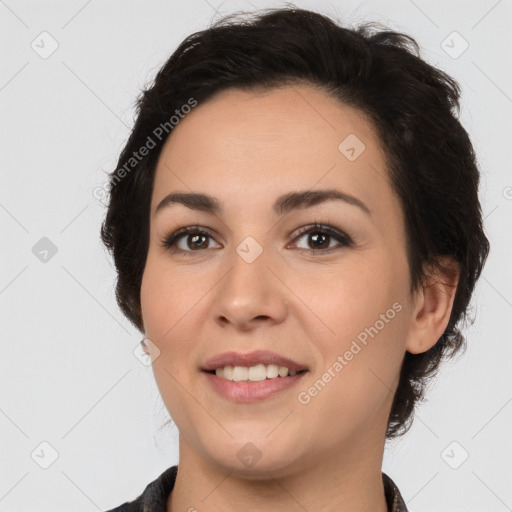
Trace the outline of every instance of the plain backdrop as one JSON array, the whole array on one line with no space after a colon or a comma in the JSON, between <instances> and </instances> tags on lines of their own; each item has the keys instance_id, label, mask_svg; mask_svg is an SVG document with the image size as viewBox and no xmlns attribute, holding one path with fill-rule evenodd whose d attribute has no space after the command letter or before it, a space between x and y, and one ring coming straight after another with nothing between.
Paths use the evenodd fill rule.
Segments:
<instances>
[{"instance_id":1,"label":"plain backdrop","mask_svg":"<svg viewBox=\"0 0 512 512\"><path fill-rule=\"evenodd\" d=\"M114 299L114 267L98 236L105 210L97 192L105 183L105 172L112 171L133 124L135 98L185 36L232 12L285 4L277 2L200 0L174 1L92 0L42 1L0 0L0 120L1 175L0 202L1 255L0 278L1 351L0 362L0 511L103 511L139 495L147 484L178 460L176 427L159 428L170 418L161 400L151 370L136 357L141 336L122 315ZM511 371L512 347L508 324L512 314L512 241L510 223L512 216L511 130L512 88L510 60L512 9L510 0L454 1L296 1L295 5L335 16L346 26L373 20L416 37L425 58L457 79L463 90L461 120L472 138L482 170L481 200L492 250L472 302L475 322L465 330L469 345L465 355L443 366L407 436L386 445L383 469L396 481L411 512L497 512L512 510L511 464L512 382Z\"/></svg>"}]
</instances>

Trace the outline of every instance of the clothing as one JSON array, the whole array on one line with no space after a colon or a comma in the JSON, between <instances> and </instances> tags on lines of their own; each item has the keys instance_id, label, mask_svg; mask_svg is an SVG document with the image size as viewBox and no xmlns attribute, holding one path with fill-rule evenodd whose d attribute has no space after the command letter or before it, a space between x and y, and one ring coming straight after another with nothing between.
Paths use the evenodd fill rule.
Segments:
<instances>
[{"instance_id":1,"label":"clothing","mask_svg":"<svg viewBox=\"0 0 512 512\"><path fill-rule=\"evenodd\" d=\"M174 487L177 473L178 466L172 466L164 471L159 477L152 482L148 484L140 496L134 500L123 504L106 512L166 512L166 507L167 499ZM404 501L398 488L390 477L384 473L382 473L386 499L389 512L408 512Z\"/></svg>"}]
</instances>

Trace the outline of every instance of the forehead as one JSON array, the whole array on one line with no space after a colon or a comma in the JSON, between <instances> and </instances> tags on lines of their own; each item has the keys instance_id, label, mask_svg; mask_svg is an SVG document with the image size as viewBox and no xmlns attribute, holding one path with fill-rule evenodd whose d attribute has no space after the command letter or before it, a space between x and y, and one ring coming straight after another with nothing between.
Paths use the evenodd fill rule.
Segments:
<instances>
[{"instance_id":1,"label":"forehead","mask_svg":"<svg viewBox=\"0 0 512 512\"><path fill-rule=\"evenodd\" d=\"M303 156L318 155L318 150L322 150L322 155L337 159L340 155L338 144L348 135L356 135L372 152L379 149L379 142L372 125L360 110L347 106L318 88L302 85L292 85L266 90L244 91L236 89L224 90L196 107L179 122L166 142L164 149L170 151L184 144L190 148L191 143L205 151L180 156L198 158L209 155L232 159L240 157L245 160L249 153L259 160L265 157L276 159L299 159ZM263 146L265 153L259 152ZM288 150L285 154L282 149Z\"/></svg>"},{"instance_id":2,"label":"forehead","mask_svg":"<svg viewBox=\"0 0 512 512\"><path fill-rule=\"evenodd\" d=\"M241 205L248 209L250 204L261 209L272 203L274 198L291 191L335 188L359 198L367 204L380 206L382 210L396 207L396 199L389 183L384 152L372 124L362 112L339 101L318 88L305 85L294 85L265 90L243 91L235 89L224 90L196 107L180 121L164 144L156 170L152 209L171 191L208 193L227 205L232 204L235 212Z\"/></svg>"}]
</instances>

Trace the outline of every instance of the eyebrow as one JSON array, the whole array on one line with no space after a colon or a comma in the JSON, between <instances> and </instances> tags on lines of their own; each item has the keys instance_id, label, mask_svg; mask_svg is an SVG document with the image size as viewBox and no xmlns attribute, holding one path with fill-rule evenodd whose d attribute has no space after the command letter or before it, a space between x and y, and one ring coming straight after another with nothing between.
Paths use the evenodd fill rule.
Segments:
<instances>
[{"instance_id":1,"label":"eyebrow","mask_svg":"<svg viewBox=\"0 0 512 512\"><path fill-rule=\"evenodd\" d=\"M325 190L291 192L278 197L274 203L273 208L274 213L281 216L291 211L299 209L305 209L330 200L339 200L359 208L367 214L371 216L371 210L359 199L346 193L333 189L323 189ZM153 215L175 204L181 204L192 210L197 210L218 215L223 215L223 209L220 203L216 198L204 193L183 193L175 192L167 195L158 205L155 210Z\"/></svg>"}]
</instances>

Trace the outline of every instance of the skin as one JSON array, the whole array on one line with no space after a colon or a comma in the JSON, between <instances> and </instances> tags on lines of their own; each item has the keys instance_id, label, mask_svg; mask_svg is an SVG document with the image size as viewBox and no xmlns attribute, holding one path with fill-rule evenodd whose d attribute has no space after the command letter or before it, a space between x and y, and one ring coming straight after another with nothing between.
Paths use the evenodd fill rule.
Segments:
<instances>
[{"instance_id":1,"label":"skin","mask_svg":"<svg viewBox=\"0 0 512 512\"><path fill-rule=\"evenodd\" d=\"M149 249L141 287L141 308L145 331L153 357L153 370L161 396L179 431L179 469L175 486L167 502L167 511L321 511L387 512L381 472L387 422L405 351L423 353L436 343L448 324L457 282L446 275L410 296L403 211L387 177L385 156L371 122L360 112L309 85L291 85L264 91L224 90L194 109L178 124L166 142L157 165L151 208ZM229 350L248 351L267 348L308 366L310 371L298 386L258 403L243 404L228 401L211 390L200 368L210 356ZM279 216L270 209L276 197L289 192L333 188L357 197L371 209L371 216L349 203L334 200ZM297 393L308 390L346 352L364 329L374 325L397 302L402 308L368 342L306 405L299 402ZM204 192L218 198L225 211L219 216L174 205L153 215L157 204L170 192ZM297 236L297 230L316 221L336 228L351 237L355 245L345 246L332 236L319 245L308 233ZM212 235L197 242L185 234L177 244L187 255L162 247L162 240L178 228L196 224L209 229ZM250 265L235 250L247 235L254 238L264 252ZM352 162L337 147L351 133L365 143L365 150ZM262 457L249 468L237 455L250 441Z\"/></svg>"}]
</instances>

